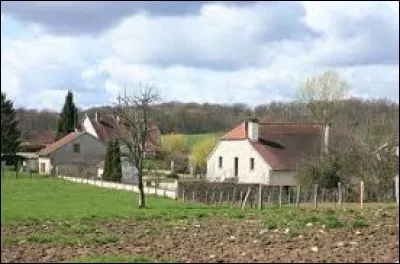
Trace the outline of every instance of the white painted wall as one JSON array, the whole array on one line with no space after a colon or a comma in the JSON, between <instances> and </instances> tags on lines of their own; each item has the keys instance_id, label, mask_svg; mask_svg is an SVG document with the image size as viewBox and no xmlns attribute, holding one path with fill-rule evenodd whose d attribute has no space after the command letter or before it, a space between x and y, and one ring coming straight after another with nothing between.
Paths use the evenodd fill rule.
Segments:
<instances>
[{"instance_id":1,"label":"white painted wall","mask_svg":"<svg viewBox=\"0 0 400 264\"><path fill-rule=\"evenodd\" d=\"M218 180L222 181L226 178L234 177L234 158L239 157L238 168L238 180L242 183L257 183L270 184L270 180L269 177L271 169L270 167L253 147L247 139L245 140L225 141L222 139L211 154L207 162L207 174L206 178L209 180ZM219 156L223 157L223 161L222 168L218 168ZM250 158L254 158L254 170L250 170Z\"/></svg>"},{"instance_id":2,"label":"white painted wall","mask_svg":"<svg viewBox=\"0 0 400 264\"><path fill-rule=\"evenodd\" d=\"M272 171L271 174L271 185L284 186L296 186L298 182L297 180L296 173L295 171Z\"/></svg>"},{"instance_id":3,"label":"white painted wall","mask_svg":"<svg viewBox=\"0 0 400 264\"><path fill-rule=\"evenodd\" d=\"M94 136L97 138L98 138L98 136L94 128L92 123L91 122L89 117L87 115L84 120L83 125L85 129L85 131Z\"/></svg>"},{"instance_id":4,"label":"white painted wall","mask_svg":"<svg viewBox=\"0 0 400 264\"><path fill-rule=\"evenodd\" d=\"M52 167L52 166L50 158L46 157L40 157L38 158L39 170L39 174L50 174ZM42 171L42 166L43 162L45 165L45 169L46 170Z\"/></svg>"},{"instance_id":5,"label":"white painted wall","mask_svg":"<svg viewBox=\"0 0 400 264\"><path fill-rule=\"evenodd\" d=\"M98 168L97 173L98 178L101 179L104 172L104 168Z\"/></svg>"}]
</instances>

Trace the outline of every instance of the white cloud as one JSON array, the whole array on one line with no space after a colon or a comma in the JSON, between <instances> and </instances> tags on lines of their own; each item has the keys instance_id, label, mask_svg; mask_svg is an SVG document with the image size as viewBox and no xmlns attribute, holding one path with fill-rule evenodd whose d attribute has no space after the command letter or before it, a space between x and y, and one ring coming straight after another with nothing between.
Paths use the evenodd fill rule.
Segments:
<instances>
[{"instance_id":1,"label":"white cloud","mask_svg":"<svg viewBox=\"0 0 400 264\"><path fill-rule=\"evenodd\" d=\"M302 80L311 75L329 68L337 70L349 80L353 94L372 97L384 96L397 101L399 81L398 72L398 9L392 4L369 3L362 5L350 3L320 3L316 2L294 3L271 3L261 2L254 5L240 7L213 3L202 6L198 15L178 16L151 16L143 12L126 18L118 25L97 36L53 36L45 33L39 25L31 29L34 33L27 37L16 36L12 37L2 36L2 68L1 87L15 99L17 105L36 108L49 107L56 110L60 109L66 93L65 89L69 88L75 92L78 105L84 107L114 102L117 95L126 87L132 93L140 82L156 84L165 102L171 100L222 103L241 102L251 104L265 103L274 100L292 100ZM397 34L388 35L392 29L397 29ZM377 24L371 26L371 21Z\"/></svg>"}]
</instances>

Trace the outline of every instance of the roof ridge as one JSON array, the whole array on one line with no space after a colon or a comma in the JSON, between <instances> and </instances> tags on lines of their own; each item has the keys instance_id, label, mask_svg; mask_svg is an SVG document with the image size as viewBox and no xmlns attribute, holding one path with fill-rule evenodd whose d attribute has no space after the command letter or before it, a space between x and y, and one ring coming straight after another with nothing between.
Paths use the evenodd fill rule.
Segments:
<instances>
[{"instance_id":1,"label":"roof ridge","mask_svg":"<svg viewBox=\"0 0 400 264\"><path fill-rule=\"evenodd\" d=\"M88 132L82 131L72 131L63 137L46 146L46 147L42 149L37 152L38 155L47 155L61 148L61 147L75 139L73 136L79 136ZM64 143L58 146L57 143L59 143L63 140L66 140L66 142L62 142ZM68 140L67 140L64 138L69 137L72 139L68 138ZM53 150L52 148L55 146L55 147ZM51 150L50 151L50 152L47 151Z\"/></svg>"}]
</instances>

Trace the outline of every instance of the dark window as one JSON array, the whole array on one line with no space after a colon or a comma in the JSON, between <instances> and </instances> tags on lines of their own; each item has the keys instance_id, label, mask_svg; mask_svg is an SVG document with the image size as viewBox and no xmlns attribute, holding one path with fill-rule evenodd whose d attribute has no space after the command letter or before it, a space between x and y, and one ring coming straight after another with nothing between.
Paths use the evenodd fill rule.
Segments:
<instances>
[{"instance_id":1,"label":"dark window","mask_svg":"<svg viewBox=\"0 0 400 264\"><path fill-rule=\"evenodd\" d=\"M250 158L250 170L254 170L254 158Z\"/></svg>"},{"instance_id":2,"label":"dark window","mask_svg":"<svg viewBox=\"0 0 400 264\"><path fill-rule=\"evenodd\" d=\"M234 160L234 174L236 178L238 175L238 157L235 157Z\"/></svg>"},{"instance_id":3,"label":"dark window","mask_svg":"<svg viewBox=\"0 0 400 264\"><path fill-rule=\"evenodd\" d=\"M74 144L73 147L73 152L76 153L80 153L80 145L78 144Z\"/></svg>"},{"instance_id":4,"label":"dark window","mask_svg":"<svg viewBox=\"0 0 400 264\"><path fill-rule=\"evenodd\" d=\"M219 157L219 168L222 168L223 164L223 160L222 157Z\"/></svg>"}]
</instances>

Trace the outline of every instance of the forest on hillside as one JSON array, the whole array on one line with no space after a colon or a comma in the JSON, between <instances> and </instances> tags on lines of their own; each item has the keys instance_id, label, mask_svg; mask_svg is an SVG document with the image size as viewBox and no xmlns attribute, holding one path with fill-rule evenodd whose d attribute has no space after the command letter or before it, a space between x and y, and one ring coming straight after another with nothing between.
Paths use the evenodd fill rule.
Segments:
<instances>
[{"instance_id":1,"label":"forest on hillside","mask_svg":"<svg viewBox=\"0 0 400 264\"><path fill-rule=\"evenodd\" d=\"M191 134L222 132L227 131L245 119L253 115L258 118L262 119L266 118L277 121L302 122L308 122L313 121L312 115L307 108L305 104L298 102L273 102L255 107L253 113L251 107L245 104L236 104L228 105L203 103L205 104L192 103L170 102L167 102L155 105L155 120L158 124L162 134L174 133ZM343 101L340 112L332 122L335 127L343 127L355 129L361 134L368 132L377 135L398 135L399 123L399 105L388 100L365 100L355 98ZM55 131L57 126L58 112L30 110L21 108L16 110L19 121L19 125L23 139L29 139L29 135L33 132L48 131ZM112 113L112 108L108 106L100 107L83 110L79 110L79 119L83 117L85 113L93 116L95 112L104 113Z\"/></svg>"}]
</instances>

